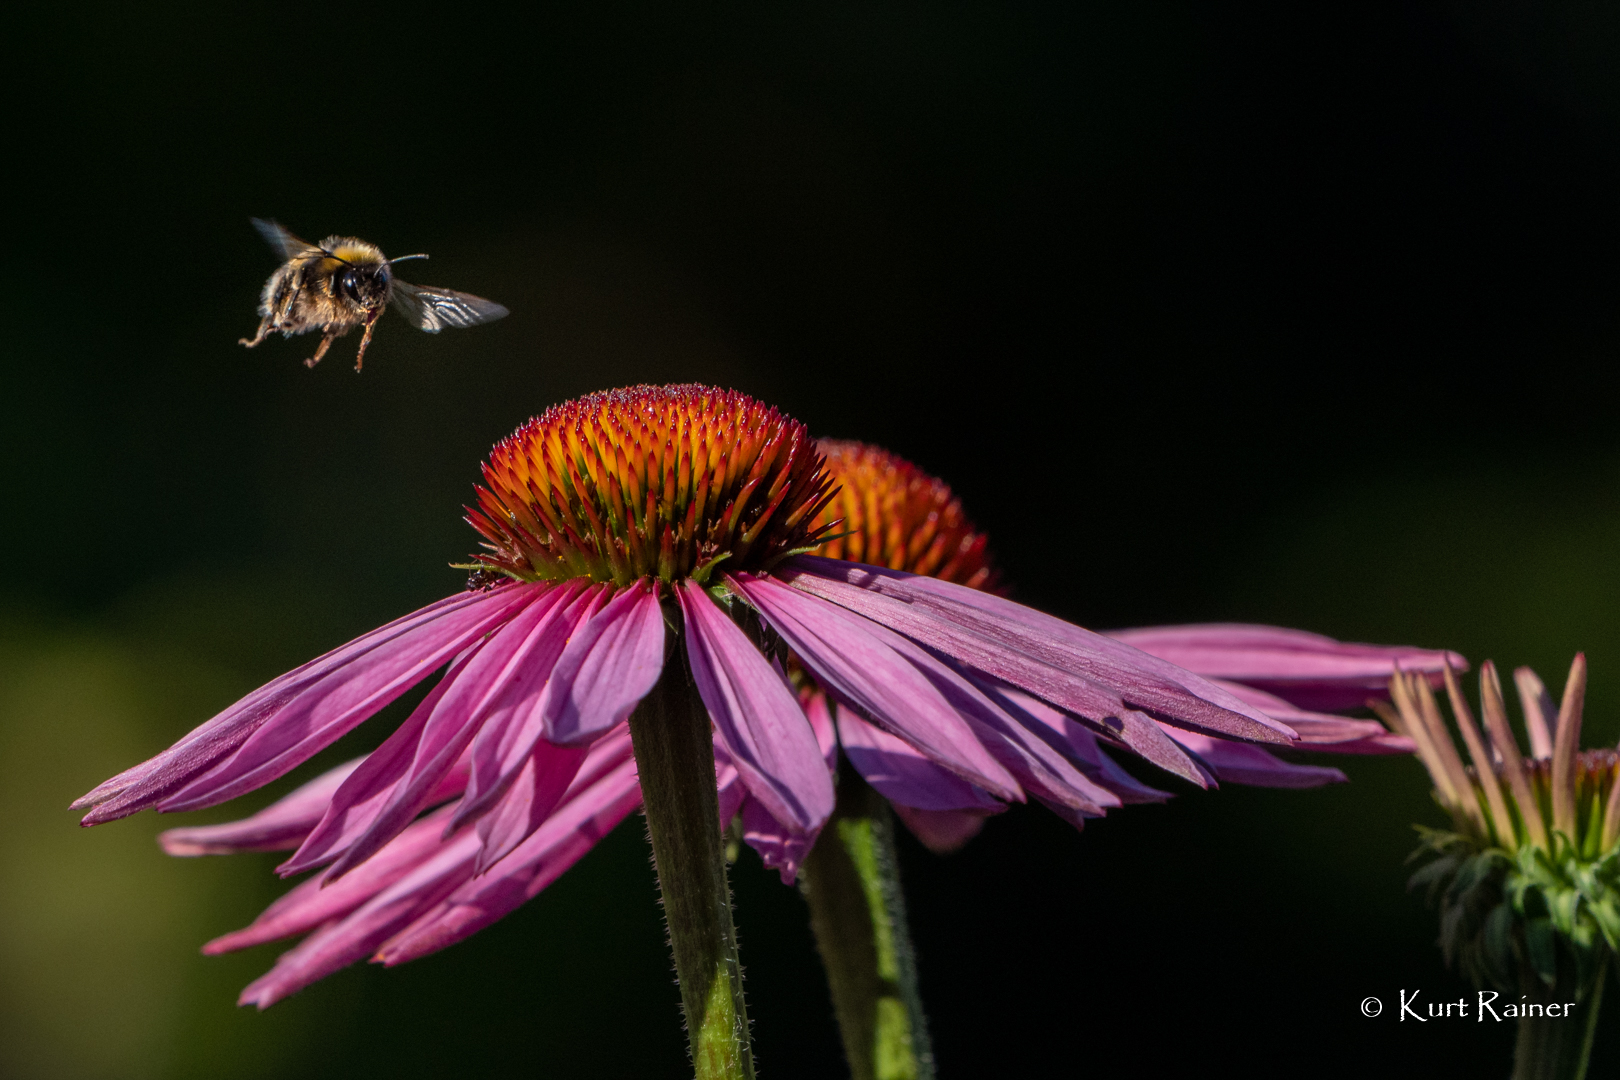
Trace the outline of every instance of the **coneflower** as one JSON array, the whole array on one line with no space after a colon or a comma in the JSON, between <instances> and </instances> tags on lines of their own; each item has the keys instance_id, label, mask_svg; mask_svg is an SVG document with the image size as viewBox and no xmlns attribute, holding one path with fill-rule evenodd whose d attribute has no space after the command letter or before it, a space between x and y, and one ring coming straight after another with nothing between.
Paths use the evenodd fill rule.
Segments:
<instances>
[{"instance_id":1,"label":"coneflower","mask_svg":"<svg viewBox=\"0 0 1620 1080\"><path fill-rule=\"evenodd\" d=\"M1480 669L1481 730L1455 676L1446 671L1446 688L1467 763L1423 678L1399 671L1388 684L1393 704L1376 706L1392 729L1410 737L1435 786L1434 797L1453 819L1449 831L1418 827L1424 841L1413 857L1431 859L1411 880L1441 904L1441 950L1479 987L1494 986L1509 999L1499 1005L1499 992L1482 991L1479 1007L1519 1022L1514 1075L1519 1080L1577 1080L1586 1074L1606 977L1620 940L1620 758L1614 749L1579 749L1587 676L1585 655L1577 654L1556 709L1536 673L1521 667L1514 674L1531 755L1525 756L1511 728L1496 668L1488 660Z\"/></svg>"},{"instance_id":2,"label":"coneflower","mask_svg":"<svg viewBox=\"0 0 1620 1080\"><path fill-rule=\"evenodd\" d=\"M1083 805L1061 756L1030 719L974 681L990 677L1048 700L1177 772L1195 768L1154 721L1274 745L1294 742L1294 732L1220 689L1132 648L960 586L828 560L794 559L822 539L817 515L834 493L820 453L801 424L744 395L695 385L597 393L547 410L493 450L470 519L487 541L478 565L499 584L453 596L370 633L266 685L152 759L102 784L77 802L92 825L152 807L168 811L213 806L284 775L437 669L449 669L409 719L335 789L323 817L284 869L327 867L325 880L336 883L406 831L467 759L466 789L442 827L476 834L475 872L518 853L577 787L593 748L629 727L698 1076L751 1076L752 1060L721 844L714 761L717 741L752 798L789 832L813 838L833 807L833 787L817 737L770 651L785 642L822 684L931 761L995 797L1020 800L1029 781Z\"/></svg>"}]
</instances>

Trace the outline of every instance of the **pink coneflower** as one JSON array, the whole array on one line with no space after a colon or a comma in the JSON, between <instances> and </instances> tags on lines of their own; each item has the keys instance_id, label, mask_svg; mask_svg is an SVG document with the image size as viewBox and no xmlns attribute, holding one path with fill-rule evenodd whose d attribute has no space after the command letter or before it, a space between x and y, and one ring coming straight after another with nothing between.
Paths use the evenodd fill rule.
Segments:
<instances>
[{"instance_id":1,"label":"pink coneflower","mask_svg":"<svg viewBox=\"0 0 1620 1080\"><path fill-rule=\"evenodd\" d=\"M549 410L494 448L470 520L487 541L479 563L498 585L450 597L373 632L270 683L148 761L102 784L78 802L91 825L152 807L167 811L212 806L282 776L446 663L446 675L398 730L336 787L319 822L283 869L326 868L325 881L337 883L406 831L466 765L465 791L442 828L471 830L475 873L518 851L580 789L582 769L628 719L699 1070L747 1071L749 1057L719 842L713 750L723 749L751 801L794 836L812 837L830 812L834 794L821 747L788 681L765 652L784 641L824 687L955 778L1000 799L1023 799L1026 785L1084 806L1058 751L985 680L1040 695L1148 756L1185 772L1194 768L1153 717L1203 732L1282 744L1294 733L1220 689L1124 645L964 588L835 561L794 559L827 531L816 517L834 492L821 456L802 425L743 395L693 385L597 393ZM685 663L662 677L676 643L685 642ZM722 981L735 991L709 1000Z\"/></svg>"},{"instance_id":2,"label":"pink coneflower","mask_svg":"<svg viewBox=\"0 0 1620 1080\"><path fill-rule=\"evenodd\" d=\"M242 1001L264 1007L329 973L368 956L390 965L438 951L508 914L541 890L640 803L641 793L623 737L592 750L601 767L585 767L536 833L478 875L482 839L469 829L445 836L444 819L459 813L459 803L419 820L352 874L329 886L318 876L297 887L249 927L211 942L205 950L214 954L316 930L243 993ZM862 444L824 441L819 445L838 490L816 522L841 534L816 552L985 588L997 581L984 534L975 530L947 485L894 455ZM929 845L945 851L964 842L1005 803L829 698L812 684L800 692L806 716L830 765L839 732L845 757L894 803L902 819ZM1315 635L1264 627L1214 625L1117 632L1120 637L1139 633L1160 646L1196 647L1195 659L1223 672L1270 678L1353 679L1363 697L1364 671L1345 672L1344 656L1438 673L1447 653L1346 645ZM166 849L177 856L300 847L325 815L334 793L358 763L336 768L248 820L224 825L172 829L162 837ZM1025 715L1037 719L1094 796L1099 809L1169 796L1136 780L1102 750L1121 744L1027 695L1019 696ZM1161 725L1170 737L1192 747L1202 768L1191 778L1297 787L1344 779L1336 769L1285 762L1257 746L1201 735L1173 725ZM1301 748L1354 752L1409 752L1412 745L1376 723L1304 711L1270 694L1231 682L1225 688L1302 733ZM790 879L816 834L784 826L749 795L723 745L715 749L721 821L742 820L745 838ZM469 772L465 751L429 804L460 795ZM1272 643L1269 653L1255 653L1255 637L1264 633ZM296 856L283 872L297 872ZM1069 813L1078 826L1086 815Z\"/></svg>"}]
</instances>

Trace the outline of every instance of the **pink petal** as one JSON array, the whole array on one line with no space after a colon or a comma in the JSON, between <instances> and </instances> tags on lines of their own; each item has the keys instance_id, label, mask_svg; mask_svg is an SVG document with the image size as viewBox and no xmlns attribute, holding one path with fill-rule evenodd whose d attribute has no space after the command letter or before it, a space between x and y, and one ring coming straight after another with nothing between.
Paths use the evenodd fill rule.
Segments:
<instances>
[{"instance_id":1,"label":"pink petal","mask_svg":"<svg viewBox=\"0 0 1620 1080\"><path fill-rule=\"evenodd\" d=\"M537 744L517 776L491 811L478 820L477 832L483 842L474 871L481 875L538 830L562 799L582 766L589 748L581 746L557 746L541 740Z\"/></svg>"},{"instance_id":2,"label":"pink petal","mask_svg":"<svg viewBox=\"0 0 1620 1080\"><path fill-rule=\"evenodd\" d=\"M644 578L620 591L571 638L553 670L541 708L546 738L557 744L589 743L607 729L625 720L633 708L656 684L664 663L664 625L657 590Z\"/></svg>"},{"instance_id":3,"label":"pink petal","mask_svg":"<svg viewBox=\"0 0 1620 1080\"><path fill-rule=\"evenodd\" d=\"M1022 794L1014 777L988 753L968 724L922 673L890 647L891 636L881 627L842 608L763 577L736 574L728 577L734 588L761 613L826 688L942 765L999 797L1015 801Z\"/></svg>"},{"instance_id":4,"label":"pink petal","mask_svg":"<svg viewBox=\"0 0 1620 1080\"><path fill-rule=\"evenodd\" d=\"M994 689L996 697L1028 718L1028 723L1044 725L1057 739L1072 764L1096 782L1113 792L1125 803L1163 802L1172 796L1138 781L1103 750L1096 735L1071 717L1033 696L1011 687L997 684ZM1189 758L1187 767L1194 771L1201 786L1206 786L1207 778ZM1157 727L1142 717L1146 725Z\"/></svg>"},{"instance_id":5,"label":"pink petal","mask_svg":"<svg viewBox=\"0 0 1620 1080\"><path fill-rule=\"evenodd\" d=\"M423 729L477 649L477 645L455 661L447 672L400 726L343 781L323 810L322 816L291 857L277 867L277 872L285 878L334 860L368 830L396 792L400 781L408 768Z\"/></svg>"},{"instance_id":6,"label":"pink petal","mask_svg":"<svg viewBox=\"0 0 1620 1080\"><path fill-rule=\"evenodd\" d=\"M793 587L847 607L967 666L1024 689L1088 719L1103 720L1115 697L1172 723L1248 740L1287 744L1296 738L1291 730L1191 672L1113 640L993 595L936 579L810 556L798 556L783 565Z\"/></svg>"},{"instance_id":7,"label":"pink petal","mask_svg":"<svg viewBox=\"0 0 1620 1080\"><path fill-rule=\"evenodd\" d=\"M551 677L570 640L613 594L607 585L579 585L566 602L536 632L519 678L491 707L471 748L473 770L466 794L453 824L458 826L487 812L501 797L531 755L544 730L542 704L549 691Z\"/></svg>"},{"instance_id":8,"label":"pink petal","mask_svg":"<svg viewBox=\"0 0 1620 1080\"><path fill-rule=\"evenodd\" d=\"M376 820L376 816L400 787L394 783L372 796L351 806L341 834L327 855L327 860L332 860L352 846ZM460 798L467 787L468 755L464 751L421 803L424 808ZM307 868L288 868L291 859L274 869L285 879ZM430 712L438 698L425 699L419 708ZM321 811L322 820L332 813L330 799ZM445 824L445 833L455 828L455 818ZM305 843L314 828L314 824L306 830ZM461 810L459 800L451 812ZM309 868L320 864L315 860Z\"/></svg>"},{"instance_id":9,"label":"pink petal","mask_svg":"<svg viewBox=\"0 0 1620 1080\"><path fill-rule=\"evenodd\" d=\"M810 724L830 775L836 773L839 741L826 694L818 690L811 690L800 695L801 705Z\"/></svg>"},{"instance_id":10,"label":"pink petal","mask_svg":"<svg viewBox=\"0 0 1620 1080\"><path fill-rule=\"evenodd\" d=\"M808 832L782 824L756 798L745 798L739 810L743 826L743 838L760 856L766 867L777 869L784 884L791 885L797 881L798 871L810 849L814 846L820 829Z\"/></svg>"},{"instance_id":11,"label":"pink petal","mask_svg":"<svg viewBox=\"0 0 1620 1080\"><path fill-rule=\"evenodd\" d=\"M700 586L687 580L676 588L686 628L687 652L694 683L714 723L717 734L751 794L778 820L812 838L833 809L834 789L815 734L791 689L745 633L717 608Z\"/></svg>"},{"instance_id":12,"label":"pink petal","mask_svg":"<svg viewBox=\"0 0 1620 1080\"><path fill-rule=\"evenodd\" d=\"M346 889L347 883L371 872L372 864L386 862L393 847L426 835L426 849L415 853L415 861L399 876L374 889L346 914L327 923L279 959L273 970L244 989L240 1004L256 1003L261 1009L390 943L391 937L405 937L419 920L425 921L451 897L469 896L440 910L460 917L470 933L505 915L567 868L639 802L627 732L611 734L591 749L590 760L547 825L484 878L472 877L479 840L470 829L446 840L439 837L444 818L436 814L413 827L349 876L319 891L315 895ZM534 890L503 910L495 910L505 897L501 887L517 882ZM448 934L441 943L448 944L466 934ZM297 889L282 901L292 901ZM487 921L471 925L486 914Z\"/></svg>"},{"instance_id":13,"label":"pink petal","mask_svg":"<svg viewBox=\"0 0 1620 1080\"><path fill-rule=\"evenodd\" d=\"M1330 783L1348 781L1343 773L1334 768L1288 763L1258 746L1217 739L1167 726L1167 733L1201 758L1214 772L1220 781L1256 786L1284 788L1308 788Z\"/></svg>"},{"instance_id":14,"label":"pink petal","mask_svg":"<svg viewBox=\"0 0 1620 1080\"><path fill-rule=\"evenodd\" d=\"M537 832L483 876L472 878L441 901L422 909L412 922L398 931L378 949L375 959L390 966L428 955L465 938L505 916L542 891L641 803L627 728L612 732L592 747L588 761L563 802Z\"/></svg>"},{"instance_id":15,"label":"pink petal","mask_svg":"<svg viewBox=\"0 0 1620 1080\"><path fill-rule=\"evenodd\" d=\"M326 923L278 959L272 970L244 988L238 1004L256 1004L261 1010L317 980L369 955L398 928L454 891L469 876L478 841L475 835L464 833L434 849L433 853L395 880L375 892L342 918ZM342 887L341 881L330 888Z\"/></svg>"},{"instance_id":16,"label":"pink petal","mask_svg":"<svg viewBox=\"0 0 1620 1080\"><path fill-rule=\"evenodd\" d=\"M326 876L328 881L334 880L358 865L406 827L425 806L432 790L460 756L466 751L491 707L523 680L527 657L533 650L537 638L534 619L516 620L486 643L469 662L463 675L451 682L450 691L431 714L423 728L407 773L399 781L388 801L360 837L343 850Z\"/></svg>"},{"instance_id":17,"label":"pink petal","mask_svg":"<svg viewBox=\"0 0 1620 1080\"><path fill-rule=\"evenodd\" d=\"M748 798L748 791L731 759L730 755L722 743L715 742L715 759L717 790L717 799L719 806L719 822L723 833L729 828L740 813L742 804Z\"/></svg>"},{"instance_id":18,"label":"pink petal","mask_svg":"<svg viewBox=\"0 0 1620 1080\"><path fill-rule=\"evenodd\" d=\"M248 927L219 937L202 947L205 954L216 955L307 932L332 920L342 918L445 849L441 830L451 808L445 807L415 823L357 871L326 888L319 876L306 879L272 904ZM473 842L464 839L459 845L470 852Z\"/></svg>"},{"instance_id":19,"label":"pink petal","mask_svg":"<svg viewBox=\"0 0 1620 1080\"><path fill-rule=\"evenodd\" d=\"M98 787L74 805L100 804L84 820L90 825L122 816L161 802L162 811L199 808L220 803L280 777L359 724L493 628L501 624L546 591L545 585L510 585L485 593L464 593L432 605L362 637L266 685L200 727L161 754Z\"/></svg>"},{"instance_id":20,"label":"pink petal","mask_svg":"<svg viewBox=\"0 0 1620 1080\"><path fill-rule=\"evenodd\" d=\"M422 627L473 605L487 604L493 594L463 593L447 598L377 629L288 673L259 688L210 721L193 730L165 752L102 783L72 804L75 809L100 803L119 795L131 795L133 786L164 773L171 780L182 759L188 762L224 745L227 752L239 745L255 728L298 693L367 652L405 636L409 636ZM503 601L512 599L512 593L501 593Z\"/></svg>"},{"instance_id":21,"label":"pink petal","mask_svg":"<svg viewBox=\"0 0 1620 1080\"><path fill-rule=\"evenodd\" d=\"M194 856L256 851L284 850L297 847L319 822L336 790L364 759L356 758L324 773L252 816L241 820L217 825L174 828L161 833L157 839L165 852L173 856Z\"/></svg>"},{"instance_id":22,"label":"pink petal","mask_svg":"<svg viewBox=\"0 0 1620 1080\"><path fill-rule=\"evenodd\" d=\"M839 707L837 714L837 728L845 755L856 770L871 786L891 802L925 810L952 810L970 808L999 813L1005 806L1002 802L934 763L904 741L864 721L850 709Z\"/></svg>"},{"instance_id":23,"label":"pink petal","mask_svg":"<svg viewBox=\"0 0 1620 1080\"><path fill-rule=\"evenodd\" d=\"M972 681L945 662L900 635L892 635L892 647L926 675L962 718L966 719L981 742L1028 792L1051 802L1057 802L1085 816L1102 816L1105 807L1122 805L1113 793L1096 785L1082 775L1050 744L1057 741L1041 724L1020 722Z\"/></svg>"},{"instance_id":24,"label":"pink petal","mask_svg":"<svg viewBox=\"0 0 1620 1080\"><path fill-rule=\"evenodd\" d=\"M1332 714L1303 710L1274 695L1243 684L1214 679L1216 683L1273 717L1286 723L1300 735L1300 749L1359 754L1407 754L1415 752L1415 744L1407 736L1396 735L1375 720L1358 720Z\"/></svg>"},{"instance_id":25,"label":"pink petal","mask_svg":"<svg viewBox=\"0 0 1620 1080\"><path fill-rule=\"evenodd\" d=\"M785 884L793 884L805 856L819 835L820 829L809 833L791 828L778 820L755 799L750 799L731 762L731 757L717 729L716 760L719 777L731 777L731 791L722 778L720 783L721 821L724 829L740 816L743 838L760 856L765 865L778 870ZM837 772L838 737L825 694L819 691L807 691L799 695L801 706L814 734L830 779ZM788 676L773 656L772 667L785 683Z\"/></svg>"},{"instance_id":26,"label":"pink petal","mask_svg":"<svg viewBox=\"0 0 1620 1080\"><path fill-rule=\"evenodd\" d=\"M427 804L428 798L467 748L492 704L535 684L526 661L544 635L537 632L551 621L570 594L566 589L553 589L458 661L412 715L338 791L326 818L296 855L278 870L286 876L336 859L327 880L342 876L406 827Z\"/></svg>"},{"instance_id":27,"label":"pink petal","mask_svg":"<svg viewBox=\"0 0 1620 1080\"><path fill-rule=\"evenodd\" d=\"M1213 776L1163 732L1159 724L1145 714L1121 706L1115 713L1104 715L1100 721L1086 721L1114 745L1121 746L1154 765L1200 787L1208 787L1213 781ZM1015 689L986 679L986 684L998 687L995 693L1004 700L1008 700L1008 692ZM1052 724L1031 724L1031 729L1043 727L1050 729ZM1041 702L1043 709L1051 710L1051 706ZM1028 713L1028 707L1021 707L1018 711ZM1073 739L1060 740L1069 743L1072 750ZM1030 700L1039 701L1030 694Z\"/></svg>"},{"instance_id":28,"label":"pink petal","mask_svg":"<svg viewBox=\"0 0 1620 1080\"><path fill-rule=\"evenodd\" d=\"M1403 670L1426 673L1437 686L1446 661L1459 672L1468 668L1465 658L1454 652L1340 642L1318 634L1270 626L1232 623L1149 627L1113 631L1109 636L1208 677L1226 679L1274 691L1297 705L1326 709L1360 707L1368 696L1384 697L1392 669L1397 662Z\"/></svg>"},{"instance_id":29,"label":"pink petal","mask_svg":"<svg viewBox=\"0 0 1620 1080\"><path fill-rule=\"evenodd\" d=\"M894 811L900 819L926 847L937 854L948 854L961 848L982 830L987 812L966 810L927 810L895 803Z\"/></svg>"}]
</instances>

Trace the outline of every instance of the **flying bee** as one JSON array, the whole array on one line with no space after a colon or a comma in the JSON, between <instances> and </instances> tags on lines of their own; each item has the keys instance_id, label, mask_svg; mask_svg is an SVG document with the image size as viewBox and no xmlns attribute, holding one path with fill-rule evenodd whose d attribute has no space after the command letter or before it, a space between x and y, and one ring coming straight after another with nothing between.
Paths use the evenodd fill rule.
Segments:
<instances>
[{"instance_id":1,"label":"flying bee","mask_svg":"<svg viewBox=\"0 0 1620 1080\"><path fill-rule=\"evenodd\" d=\"M274 330L286 337L320 329L324 334L313 356L304 362L311 369L321 360L334 340L360 325L364 330L355 362L359 373L378 318L390 304L405 318L425 332L436 333L446 326L464 328L498 319L508 314L508 308L486 299L445 288L412 285L393 277L392 264L410 259L427 259L425 253L387 259L375 245L352 237L330 236L317 245L299 239L275 222L253 218L252 223L268 243L286 260L264 284L258 311L262 318L255 337L238 341L249 349L258 345Z\"/></svg>"}]
</instances>

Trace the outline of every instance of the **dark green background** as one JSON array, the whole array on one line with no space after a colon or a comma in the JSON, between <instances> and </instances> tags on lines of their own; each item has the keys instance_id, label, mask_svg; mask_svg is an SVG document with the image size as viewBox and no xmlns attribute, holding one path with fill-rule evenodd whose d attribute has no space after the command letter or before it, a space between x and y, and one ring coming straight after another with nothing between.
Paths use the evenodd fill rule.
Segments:
<instances>
[{"instance_id":1,"label":"dark green background","mask_svg":"<svg viewBox=\"0 0 1620 1080\"><path fill-rule=\"evenodd\" d=\"M10 1077L672 1076L687 1068L645 845L634 819L521 913L445 954L389 972L361 965L259 1015L231 1004L277 950L204 960L197 945L248 920L281 890L268 856L178 862L158 854L153 814L84 834L64 805L276 673L461 584L446 566L473 548L459 514L489 444L550 402L639 381L712 380L774 401L822 433L881 442L950 479L993 538L1020 599L1093 626L1241 618L1535 665L1556 689L1575 649L1592 657L1589 745L1620 736L1618 357L1620 353L1620 18L1602 5L891 4L497 9L455 5L57 5L7 17L5 161L12 188L0 282L5 331L0 408L0 1074ZM945 1078L1233 1068L1250 1075L1506 1074L1509 1026L1396 1022L1399 989L1452 999L1465 991L1434 948L1435 916L1403 889L1413 821L1441 821L1411 760L1350 760L1351 785L1314 793L1228 789L1119 813L1077 835L1044 811L1015 809L947 860L905 848L923 980ZM307 339L239 350L271 259L245 219L272 215L310 239L339 231L434 257L407 276L481 293L513 309L501 324L430 338L387 320L358 378L348 340L310 373ZM836 1076L840 1056L801 901L748 855L733 874L763 1077ZM320 761L375 744L402 714L396 707ZM1620 1068L1620 1027L1609 1016L1592 1076Z\"/></svg>"}]
</instances>

